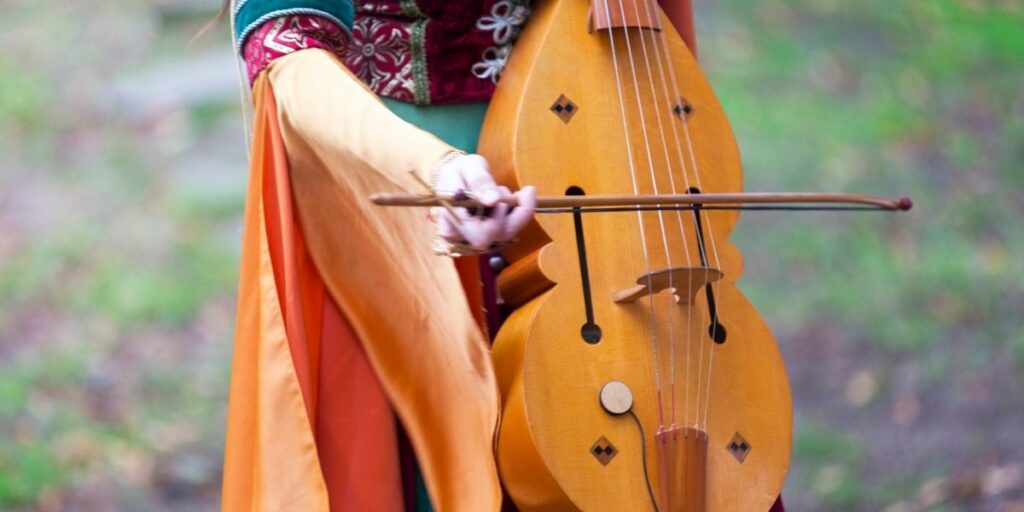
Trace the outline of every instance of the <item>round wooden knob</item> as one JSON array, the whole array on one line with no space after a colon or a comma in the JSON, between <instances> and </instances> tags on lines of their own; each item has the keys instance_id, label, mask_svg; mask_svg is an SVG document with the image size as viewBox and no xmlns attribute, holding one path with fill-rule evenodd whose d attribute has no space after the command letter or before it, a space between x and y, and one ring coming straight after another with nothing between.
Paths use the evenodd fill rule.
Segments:
<instances>
[{"instance_id":1,"label":"round wooden knob","mask_svg":"<svg viewBox=\"0 0 1024 512\"><path fill-rule=\"evenodd\" d=\"M631 389L624 383L620 381L610 381L602 387L599 397L601 405L607 412L613 415L620 415L629 411L633 404L633 395Z\"/></svg>"}]
</instances>

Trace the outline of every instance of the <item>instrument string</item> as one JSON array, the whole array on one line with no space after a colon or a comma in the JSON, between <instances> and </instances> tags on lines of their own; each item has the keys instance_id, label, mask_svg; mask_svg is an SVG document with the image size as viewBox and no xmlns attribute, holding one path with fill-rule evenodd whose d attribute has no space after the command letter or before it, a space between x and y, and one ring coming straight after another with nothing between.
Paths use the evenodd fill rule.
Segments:
<instances>
[{"instance_id":1,"label":"instrument string","mask_svg":"<svg viewBox=\"0 0 1024 512\"><path fill-rule=\"evenodd\" d=\"M647 165L654 195L658 195L657 180L651 148L650 136L647 131L647 116L644 111L644 107L636 61L628 27L625 23L627 18L625 6L621 0L618 4L618 11L622 17L624 24L623 32L633 80L633 90L637 104L637 113L640 119L640 131L643 137L644 149L647 160ZM653 354L658 406L658 411L664 411L662 391L663 383L660 373L662 362L660 355L660 344L657 338L657 320L653 294L647 294L650 307L650 329L654 346ZM668 268L672 268L672 256L669 246L668 231L665 226L665 216L662 211L657 211L658 230L662 239L662 246ZM637 35L646 65L647 79L653 92L653 79L650 68L650 60L647 54L647 46L643 38L643 28L637 26ZM675 344L675 331L672 325L672 310L673 298L669 293L669 351ZM649 292L653 290L653 280L648 267L647 272L647 287ZM666 427L665 415L661 414L658 428ZM669 286L673 289L673 274L669 273ZM675 408L675 399L673 398L671 407ZM661 118L657 118L659 125Z\"/></svg>"},{"instance_id":2,"label":"instrument string","mask_svg":"<svg viewBox=\"0 0 1024 512\"><path fill-rule=\"evenodd\" d=\"M662 52L657 43L658 37L652 29L650 36L655 52L665 104L669 106L669 125L672 131L672 138L674 142L676 157L679 163L681 176L685 187L689 189L689 179L686 172L686 165L676 124L671 118L671 113L677 107L681 109L681 97L675 84L674 67L670 67L670 75L677 93L675 99L671 95L665 75L665 60L672 62L670 53L667 48ZM692 345L692 339L694 307L692 303L687 309L687 359L686 371L687 393L685 404L685 421L689 421L689 393ZM698 422L700 415L700 409L704 352L704 344L699 342L704 336L699 336L697 340L700 346L697 364L697 379L695 394L694 425ZM684 243L688 265L692 266L691 255L682 221L681 210L676 210L680 220L680 233ZM648 18L652 19L657 13L652 7L651 2L644 1ZM686 121L685 112L680 111L678 115L685 126ZM702 308L700 326L706 319L706 312ZM687 293L694 288L691 275ZM669 174L675 191L674 178L670 167Z\"/></svg>"},{"instance_id":3,"label":"instrument string","mask_svg":"<svg viewBox=\"0 0 1024 512\"><path fill-rule=\"evenodd\" d=\"M630 170L630 174L634 195L640 194L632 146L632 141L628 127L626 103L622 86L622 82L615 41L614 30L609 26L608 32L614 72L620 108L621 118ZM661 398L660 358L654 312L653 300L651 306L649 325L650 336L653 347L654 365L658 406L659 424L664 425L664 410ZM648 277L648 287L653 289L653 279L651 275L651 265L642 211L636 210L645 269L645 273ZM608 0L604 0L604 7L606 18L611 26L612 18ZM624 30L627 52L630 56L630 64L633 65L628 34ZM635 67L633 75L635 80Z\"/></svg>"},{"instance_id":4,"label":"instrument string","mask_svg":"<svg viewBox=\"0 0 1024 512\"><path fill-rule=\"evenodd\" d=\"M668 176L672 195L677 194L676 182L667 140L664 127L661 121L662 115L668 115L668 124L671 128L675 143L679 169L685 180L685 164L680 148L677 130L671 117L675 101L670 96L665 75L664 57L658 46L654 28L648 31L654 51L662 93L664 101L663 107L658 109L658 125L662 137L665 160L668 166ZM687 308L686 335L685 397L684 402L684 424L688 423L690 388L690 380L693 306ZM686 260L687 266L692 268L693 264L681 210L677 209L676 214L677 222ZM650 1L644 0L647 19L653 21L657 13L653 11ZM693 274L689 272L686 293L693 289ZM653 80L651 84L652 97L656 99L655 104L660 103L654 90ZM673 366L672 382L674 387L675 371ZM676 349L674 344L672 348L673 360ZM639 11L639 7L634 2L634 9ZM673 408L675 400L673 396ZM638 19L641 14L637 13Z\"/></svg>"},{"instance_id":5,"label":"instrument string","mask_svg":"<svg viewBox=\"0 0 1024 512\"><path fill-rule=\"evenodd\" d=\"M665 140L665 131L661 123L661 109L669 115L668 122L673 134L680 171L685 184L686 178L685 161L682 157L677 128L671 114L674 110L673 106L678 100L670 97L665 76L664 56L658 47L656 36L653 28L650 32L651 43L654 48L664 102L663 106L658 113L659 124L665 151L665 160L668 165L668 174L673 195L677 193L673 169L671 164L672 160L668 153L668 144ZM693 304L690 297L686 297L688 304L686 318L686 395L684 407L684 424L689 424L690 369L691 365L693 309ZM688 268L693 266L681 211L677 210L676 214ZM660 14L653 9L649 0L643 0L648 19L653 21L655 15ZM684 464L684 473L680 476L683 482L690 479L690 464ZM693 273L688 273L687 294L693 289ZM679 116L685 122L685 113L680 111ZM699 384L696 389L697 393L696 399L699 400ZM652 83L652 97L658 96L653 91L654 84ZM674 356L676 348L674 344L671 349ZM676 373L673 368L673 382ZM670 310L670 319L674 312ZM684 457L690 455L685 452ZM675 482L668 484L674 486ZM638 8L634 2L634 8ZM675 400L673 396L673 408ZM698 342L702 337L698 337Z\"/></svg>"},{"instance_id":6,"label":"instrument string","mask_svg":"<svg viewBox=\"0 0 1024 512\"><path fill-rule=\"evenodd\" d=\"M715 343L712 341L709 357L706 385L704 387L703 419L698 423L697 427L707 431L707 420L711 396L711 378L714 366ZM701 173L696 158L693 144L689 129L689 125L683 115L683 131L692 170L697 187L701 192L705 192L701 183ZM663 32L660 36L662 49L668 57L669 74L676 95L682 98L681 89L676 78L675 62L672 58L667 38ZM716 268L721 269L720 257L717 246L711 217L707 215L707 236L710 243ZM714 283L710 285L716 297L722 298L720 292L721 287L719 283ZM712 318L714 325L718 325L717 313L716 318ZM700 418L700 406L698 401L698 418ZM705 343L701 343L701 355ZM702 371L698 370L698 380ZM703 356L700 363L703 369ZM702 245L698 249L706 250ZM702 314L702 326L705 316ZM721 312L720 307L716 312ZM686 187L690 189L688 182Z\"/></svg>"}]
</instances>

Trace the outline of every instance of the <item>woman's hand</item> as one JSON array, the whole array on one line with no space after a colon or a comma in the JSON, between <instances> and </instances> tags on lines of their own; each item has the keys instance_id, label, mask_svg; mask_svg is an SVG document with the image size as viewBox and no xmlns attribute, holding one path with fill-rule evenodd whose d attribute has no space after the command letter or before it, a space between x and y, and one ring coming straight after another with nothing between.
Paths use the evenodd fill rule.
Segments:
<instances>
[{"instance_id":1,"label":"woman's hand","mask_svg":"<svg viewBox=\"0 0 1024 512\"><path fill-rule=\"evenodd\" d=\"M446 157L437 171L434 185L435 191L452 193L460 190L470 193L488 208L486 215L473 215L464 208L454 208L454 214L458 216L458 222L450 211L442 208L434 208L432 213L437 222L438 235L446 241L454 243L467 243L479 252L486 252L493 244L510 241L531 219L535 211L536 193L534 187L527 186L514 193L518 200L518 206L510 209L509 205L499 202L500 197L513 194L505 187L499 187L491 175L488 163L482 156L474 154L459 154L453 158Z\"/></svg>"}]
</instances>

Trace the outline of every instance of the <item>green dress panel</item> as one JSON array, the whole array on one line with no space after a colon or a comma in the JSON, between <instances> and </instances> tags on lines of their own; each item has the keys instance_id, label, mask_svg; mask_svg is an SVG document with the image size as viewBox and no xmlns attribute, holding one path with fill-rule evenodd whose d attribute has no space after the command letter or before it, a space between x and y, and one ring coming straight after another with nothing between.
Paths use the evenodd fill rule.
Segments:
<instances>
[{"instance_id":1,"label":"green dress panel","mask_svg":"<svg viewBox=\"0 0 1024 512\"><path fill-rule=\"evenodd\" d=\"M457 149L471 153L476 152L481 126L489 103L483 102L456 104L441 104L422 106L390 99L384 97L383 102L397 115L404 120L422 129L431 133Z\"/></svg>"}]
</instances>

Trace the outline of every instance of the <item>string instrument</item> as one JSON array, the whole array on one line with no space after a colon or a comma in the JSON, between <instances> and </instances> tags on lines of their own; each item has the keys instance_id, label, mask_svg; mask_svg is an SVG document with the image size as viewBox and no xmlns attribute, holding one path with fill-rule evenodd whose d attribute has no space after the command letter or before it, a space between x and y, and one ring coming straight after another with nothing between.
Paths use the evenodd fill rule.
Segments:
<instances>
[{"instance_id":1,"label":"string instrument","mask_svg":"<svg viewBox=\"0 0 1024 512\"><path fill-rule=\"evenodd\" d=\"M479 150L489 161L499 182L513 189L531 183L540 197L536 219L503 254L509 265L499 276L500 295L515 309L498 334L493 350L504 406L497 446L498 469L509 494L520 510L642 511L766 511L780 493L789 462L792 438L792 406L786 371L778 348L762 318L735 285L743 270L742 256L728 239L742 208L839 208L909 209L910 201L830 194L743 194L740 158L728 120L690 51L654 0L539 0L509 61L485 119ZM460 194L376 195L378 205L478 207L473 197Z\"/></svg>"}]
</instances>

